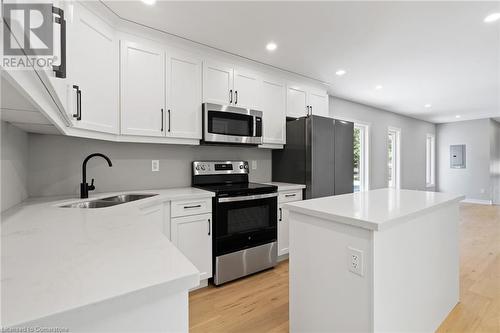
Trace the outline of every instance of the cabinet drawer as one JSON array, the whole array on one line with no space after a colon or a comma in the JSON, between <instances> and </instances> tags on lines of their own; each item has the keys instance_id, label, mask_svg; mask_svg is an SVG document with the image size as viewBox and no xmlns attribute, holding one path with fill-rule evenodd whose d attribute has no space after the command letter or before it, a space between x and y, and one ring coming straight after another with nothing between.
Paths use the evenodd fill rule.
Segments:
<instances>
[{"instance_id":1,"label":"cabinet drawer","mask_svg":"<svg viewBox=\"0 0 500 333\"><path fill-rule=\"evenodd\" d=\"M278 201L281 203L296 201L302 200L302 190L290 190L292 191L287 191L279 192L279 197Z\"/></svg>"},{"instance_id":2,"label":"cabinet drawer","mask_svg":"<svg viewBox=\"0 0 500 333\"><path fill-rule=\"evenodd\" d=\"M212 211L212 198L204 198L197 200L193 200L171 201L171 217L177 217L208 213Z\"/></svg>"}]
</instances>

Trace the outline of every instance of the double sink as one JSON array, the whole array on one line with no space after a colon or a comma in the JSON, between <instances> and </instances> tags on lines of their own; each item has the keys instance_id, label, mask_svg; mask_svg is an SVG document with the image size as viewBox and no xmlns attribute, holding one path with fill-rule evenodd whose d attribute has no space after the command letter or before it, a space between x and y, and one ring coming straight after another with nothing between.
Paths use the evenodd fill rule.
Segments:
<instances>
[{"instance_id":1,"label":"double sink","mask_svg":"<svg viewBox=\"0 0 500 333\"><path fill-rule=\"evenodd\" d=\"M143 199L155 196L158 194L123 194L109 197L96 199L82 202L78 202L64 205L58 207L65 208L101 208L113 206L122 204Z\"/></svg>"}]
</instances>

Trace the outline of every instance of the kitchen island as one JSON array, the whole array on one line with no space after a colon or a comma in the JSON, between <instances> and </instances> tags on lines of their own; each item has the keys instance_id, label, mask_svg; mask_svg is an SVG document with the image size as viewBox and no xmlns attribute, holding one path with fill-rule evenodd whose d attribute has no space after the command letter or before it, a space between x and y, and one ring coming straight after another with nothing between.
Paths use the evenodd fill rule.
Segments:
<instances>
[{"instance_id":1,"label":"kitchen island","mask_svg":"<svg viewBox=\"0 0 500 333\"><path fill-rule=\"evenodd\" d=\"M458 203L465 197L458 195L430 192L389 189L381 189L370 191L315 199L286 204L283 208L289 211L290 227L290 332L318 331L339 332L434 332L459 300Z\"/></svg>"}]
</instances>

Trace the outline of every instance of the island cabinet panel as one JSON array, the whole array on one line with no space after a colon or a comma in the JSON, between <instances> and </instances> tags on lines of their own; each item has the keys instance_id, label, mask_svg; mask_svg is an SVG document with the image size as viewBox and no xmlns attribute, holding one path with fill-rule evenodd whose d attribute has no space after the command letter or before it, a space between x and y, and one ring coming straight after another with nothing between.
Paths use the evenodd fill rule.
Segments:
<instances>
[{"instance_id":1,"label":"island cabinet panel","mask_svg":"<svg viewBox=\"0 0 500 333\"><path fill-rule=\"evenodd\" d=\"M165 52L162 47L158 45L142 44L121 40L121 133L131 135L154 136L164 136L165 126L165 88L164 80Z\"/></svg>"},{"instance_id":2,"label":"island cabinet panel","mask_svg":"<svg viewBox=\"0 0 500 333\"><path fill-rule=\"evenodd\" d=\"M204 280L212 277L212 213L206 214L172 218L171 221L171 241L195 266L200 272L200 280Z\"/></svg>"},{"instance_id":3,"label":"island cabinet panel","mask_svg":"<svg viewBox=\"0 0 500 333\"><path fill-rule=\"evenodd\" d=\"M68 58L67 79L70 86L70 92L68 102L68 109L73 121L73 126L77 128L117 134L119 130L119 43L113 28L75 1L72 20L68 26L67 53Z\"/></svg>"}]
</instances>

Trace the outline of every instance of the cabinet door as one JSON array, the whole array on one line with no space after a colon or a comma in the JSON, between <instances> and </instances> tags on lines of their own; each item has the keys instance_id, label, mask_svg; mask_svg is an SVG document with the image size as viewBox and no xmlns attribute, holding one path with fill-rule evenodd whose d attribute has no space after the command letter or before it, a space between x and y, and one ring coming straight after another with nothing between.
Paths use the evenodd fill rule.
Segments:
<instances>
[{"instance_id":1,"label":"cabinet door","mask_svg":"<svg viewBox=\"0 0 500 333\"><path fill-rule=\"evenodd\" d=\"M311 111L313 115L323 116L325 117L329 117L329 102L328 95L324 92L320 91L310 90L308 96L308 105L311 107Z\"/></svg>"},{"instance_id":2,"label":"cabinet door","mask_svg":"<svg viewBox=\"0 0 500 333\"><path fill-rule=\"evenodd\" d=\"M119 111L118 107L119 89L119 77L118 73L119 59L119 44L115 37L114 29L79 4L74 3L73 22L68 27L71 37L68 41L68 60L72 65L68 71L71 83L78 86L81 93L80 105L81 119L73 118L73 123L75 127L92 130L118 134ZM77 113L77 105L76 90L73 88L70 106L73 114Z\"/></svg>"},{"instance_id":3,"label":"cabinet door","mask_svg":"<svg viewBox=\"0 0 500 333\"><path fill-rule=\"evenodd\" d=\"M275 144L286 144L286 86L284 83L277 80L268 79L264 78L262 81L261 94L261 108L263 112L263 134L264 132L263 141L264 143Z\"/></svg>"},{"instance_id":4,"label":"cabinet door","mask_svg":"<svg viewBox=\"0 0 500 333\"><path fill-rule=\"evenodd\" d=\"M302 117L307 115L307 91L299 87L293 86L288 86L287 91L287 109L286 113L288 117L296 117L294 118Z\"/></svg>"},{"instance_id":5,"label":"cabinet door","mask_svg":"<svg viewBox=\"0 0 500 333\"><path fill-rule=\"evenodd\" d=\"M279 204L278 207L278 238L277 236L278 242L278 256L288 254L289 250L289 226L288 211L283 209L283 204Z\"/></svg>"},{"instance_id":6,"label":"cabinet door","mask_svg":"<svg viewBox=\"0 0 500 333\"><path fill-rule=\"evenodd\" d=\"M166 136L180 138L201 139L202 135L202 111L201 107L202 101L202 74L201 70L202 66L201 60L187 53L176 51L169 51L167 55L167 70L166 74L167 84L167 103L166 126Z\"/></svg>"},{"instance_id":7,"label":"cabinet door","mask_svg":"<svg viewBox=\"0 0 500 333\"><path fill-rule=\"evenodd\" d=\"M176 246L196 267L200 272L200 281L212 277L212 214L197 215L175 218L171 218L171 240Z\"/></svg>"},{"instance_id":8,"label":"cabinet door","mask_svg":"<svg viewBox=\"0 0 500 333\"><path fill-rule=\"evenodd\" d=\"M233 105L245 108L256 109L260 109L258 104L260 92L260 80L257 74L244 70L238 69L234 71L234 94Z\"/></svg>"},{"instance_id":9,"label":"cabinet door","mask_svg":"<svg viewBox=\"0 0 500 333\"><path fill-rule=\"evenodd\" d=\"M165 127L164 121L166 114L164 107L165 100L164 69L164 51L160 46L141 45L133 42L121 41L121 134L153 136L163 136Z\"/></svg>"},{"instance_id":10,"label":"cabinet door","mask_svg":"<svg viewBox=\"0 0 500 333\"><path fill-rule=\"evenodd\" d=\"M233 69L231 66L219 63L205 62L203 64L203 101L205 102L226 105L234 103L233 78Z\"/></svg>"}]
</instances>

